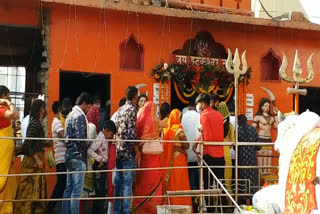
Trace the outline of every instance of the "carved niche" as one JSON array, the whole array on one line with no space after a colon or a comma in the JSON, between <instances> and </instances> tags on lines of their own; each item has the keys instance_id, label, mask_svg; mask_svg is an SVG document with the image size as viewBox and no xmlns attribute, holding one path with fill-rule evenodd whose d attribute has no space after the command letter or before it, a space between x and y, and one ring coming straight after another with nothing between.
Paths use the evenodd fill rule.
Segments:
<instances>
[{"instance_id":1,"label":"carved niche","mask_svg":"<svg viewBox=\"0 0 320 214\"><path fill-rule=\"evenodd\" d=\"M276 55L272 49L270 49L261 59L261 81L271 81L280 82L279 70L280 66L280 57Z\"/></svg>"},{"instance_id":2,"label":"carved niche","mask_svg":"<svg viewBox=\"0 0 320 214\"><path fill-rule=\"evenodd\" d=\"M139 44L136 40L133 35L131 35L128 40L124 41L120 44L120 70L138 71L142 71L144 66L143 67L144 59L143 61L144 55L144 50L143 45Z\"/></svg>"}]
</instances>

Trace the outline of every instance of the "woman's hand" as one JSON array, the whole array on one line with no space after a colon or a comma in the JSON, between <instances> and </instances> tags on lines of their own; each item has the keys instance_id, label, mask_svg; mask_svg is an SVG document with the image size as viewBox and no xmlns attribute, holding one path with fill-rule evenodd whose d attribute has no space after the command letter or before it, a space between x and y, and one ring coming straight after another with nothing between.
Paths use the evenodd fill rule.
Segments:
<instances>
[{"instance_id":1,"label":"woman's hand","mask_svg":"<svg viewBox=\"0 0 320 214\"><path fill-rule=\"evenodd\" d=\"M11 103L11 101L7 99L0 99L0 105L1 105L8 109L7 110L4 116L5 119L12 120L18 120L19 118L19 113L17 109L15 107L13 103Z\"/></svg>"},{"instance_id":2,"label":"woman's hand","mask_svg":"<svg viewBox=\"0 0 320 214\"><path fill-rule=\"evenodd\" d=\"M134 149L136 154L135 157L136 163L138 168L140 168L141 156L138 145L134 145Z\"/></svg>"},{"instance_id":3,"label":"woman's hand","mask_svg":"<svg viewBox=\"0 0 320 214\"><path fill-rule=\"evenodd\" d=\"M41 161L38 155L39 154L35 154L31 157L33 157L37 164L40 169L43 168L44 164L43 165L43 161Z\"/></svg>"},{"instance_id":4,"label":"woman's hand","mask_svg":"<svg viewBox=\"0 0 320 214\"><path fill-rule=\"evenodd\" d=\"M37 163L39 168L42 169L43 167L43 162L40 160L36 160Z\"/></svg>"},{"instance_id":5,"label":"woman's hand","mask_svg":"<svg viewBox=\"0 0 320 214\"><path fill-rule=\"evenodd\" d=\"M0 105L7 106L9 107L11 103L9 100L5 99L0 99Z\"/></svg>"}]
</instances>

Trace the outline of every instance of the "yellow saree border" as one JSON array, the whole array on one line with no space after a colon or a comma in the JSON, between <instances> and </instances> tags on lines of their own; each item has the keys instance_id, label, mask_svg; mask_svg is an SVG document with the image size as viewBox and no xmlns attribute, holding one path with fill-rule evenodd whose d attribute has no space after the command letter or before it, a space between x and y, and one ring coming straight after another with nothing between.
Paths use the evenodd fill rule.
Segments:
<instances>
[{"instance_id":1,"label":"yellow saree border","mask_svg":"<svg viewBox=\"0 0 320 214\"><path fill-rule=\"evenodd\" d=\"M14 141L11 139L0 139L0 155L1 159L0 166L0 174L13 174L14 172L13 162L14 152ZM15 199L17 187L16 178L14 177L0 177L0 200L11 200ZM1 203L0 208L0 213L8 214L12 214L13 212L13 203L11 202L7 202L5 203ZM11 125L4 128L0 129L0 136L3 137L13 137L13 132L12 127Z\"/></svg>"},{"instance_id":2,"label":"yellow saree border","mask_svg":"<svg viewBox=\"0 0 320 214\"><path fill-rule=\"evenodd\" d=\"M286 190L285 209L285 213L310 213L313 209L317 209L317 204L315 192L315 186L312 182L316 176L316 161L320 144L320 128L316 128L307 134L301 139L292 156L289 171L287 182Z\"/></svg>"}]
</instances>

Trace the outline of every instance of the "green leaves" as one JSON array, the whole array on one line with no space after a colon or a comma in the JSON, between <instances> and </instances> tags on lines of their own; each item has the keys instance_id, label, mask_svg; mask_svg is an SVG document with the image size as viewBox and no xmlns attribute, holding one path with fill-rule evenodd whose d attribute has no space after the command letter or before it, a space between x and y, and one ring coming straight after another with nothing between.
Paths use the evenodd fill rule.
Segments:
<instances>
[{"instance_id":1,"label":"green leaves","mask_svg":"<svg viewBox=\"0 0 320 214\"><path fill-rule=\"evenodd\" d=\"M213 65L209 64L199 65L173 64L169 65L166 63L162 64L158 64L152 72L152 77L159 81L165 82L171 79L177 83L179 90L183 91L186 85L196 85L197 91L201 88L205 91L209 90L211 86L218 86L223 89L225 94L230 85L234 85L234 78L232 74L228 73L224 67L217 65ZM247 85L251 76L252 69L250 67L245 74L240 76L239 81L240 82L244 81L245 77L247 80Z\"/></svg>"}]
</instances>

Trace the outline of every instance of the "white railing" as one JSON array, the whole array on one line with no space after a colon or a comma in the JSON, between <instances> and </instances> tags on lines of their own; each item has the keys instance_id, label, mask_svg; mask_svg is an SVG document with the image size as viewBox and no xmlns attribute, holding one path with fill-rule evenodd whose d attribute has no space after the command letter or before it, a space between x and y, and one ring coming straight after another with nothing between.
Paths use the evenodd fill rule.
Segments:
<instances>
[{"instance_id":1,"label":"white railing","mask_svg":"<svg viewBox=\"0 0 320 214\"><path fill-rule=\"evenodd\" d=\"M275 166L209 166L203 159L203 146L212 145L230 146L235 145L235 142L214 142L192 141L180 141L180 143L198 143L200 146L200 152L195 152L200 160L200 166L170 167L165 167L143 168L130 169L96 170L79 171L57 172L31 173L1 174L0 177L6 177L37 176L50 176L64 174L76 174L95 173L99 172L110 173L128 171L164 170L173 169L200 169L200 190L194 190L169 191L160 196L141 196L119 197L105 197L83 198L70 198L48 199L29 199L7 200L0 200L0 202L12 202L35 201L54 201L91 200L111 200L109 199L117 200L124 199L159 198L182 197L200 197L200 213L203 213L204 208L216 207L216 209L226 207L234 207L238 209L241 214L242 212L237 202L239 196L252 196L251 191L250 179L240 179L236 177L232 186L233 191L229 193L223 184L226 179L220 181L212 171L213 168L235 168L236 171L243 168L248 169L260 169L262 168L275 169L279 167ZM0 139L24 140L28 139L29 140L50 141L54 140L86 142L93 142L98 140L96 139L73 139L67 138L63 139L59 138L32 138L10 137L0 137ZM204 196L217 197L227 197L232 201L233 205L226 206L221 204L212 205L208 204L204 206ZM208 168L208 173L213 177L216 185L212 189L204 190L203 185L203 169ZM239 142L237 146L272 146L274 143L244 142ZM239 194L239 185L241 189L244 185L247 193L243 194ZM125 140L125 142L150 142L146 140ZM175 143L178 141L164 141L167 143ZM239 181L245 181L245 184L239 184ZM112 142L117 143L117 140L107 140ZM210 179L208 179L209 183ZM218 190L220 191L213 191Z\"/></svg>"}]
</instances>

